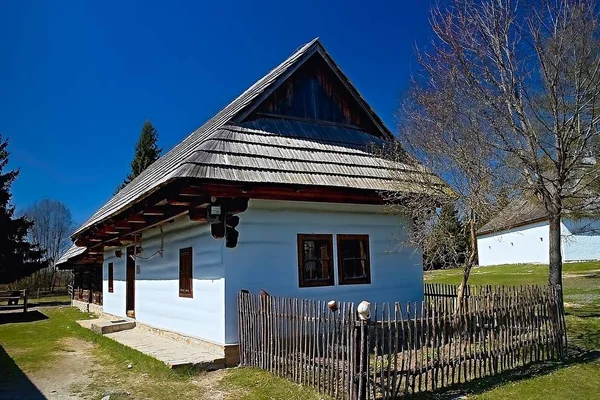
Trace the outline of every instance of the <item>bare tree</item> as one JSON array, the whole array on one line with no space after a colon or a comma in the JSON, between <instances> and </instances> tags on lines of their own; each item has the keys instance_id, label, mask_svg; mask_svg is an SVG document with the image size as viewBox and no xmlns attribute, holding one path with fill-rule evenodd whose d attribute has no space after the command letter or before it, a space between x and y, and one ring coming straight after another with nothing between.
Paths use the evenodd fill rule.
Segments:
<instances>
[{"instance_id":1,"label":"bare tree","mask_svg":"<svg viewBox=\"0 0 600 400\"><path fill-rule=\"evenodd\" d=\"M434 159L428 166L439 164L441 150L450 153L447 158L459 166L457 178L466 185L454 184L454 188L467 187L469 195L463 197L473 214L478 214L494 194L490 187L506 180L515 190L534 194L547 210L550 223L549 246L549 284L562 286L561 219L565 212L589 211L597 205L596 193L600 169L600 163L596 163L599 148L600 66L599 18L593 0L550 0L532 2L507 0L451 0L443 7L437 5L432 11L431 24L435 37L428 51L417 51L422 74L415 77L411 91L412 104L402 110L400 115L422 134L424 128L431 129L428 137L436 140L430 144L416 143L413 154L422 160ZM449 166L441 177L452 180L456 177ZM434 146L449 146L435 151Z\"/></svg>"},{"instance_id":2,"label":"bare tree","mask_svg":"<svg viewBox=\"0 0 600 400\"><path fill-rule=\"evenodd\" d=\"M75 228L71 214L68 208L61 202L47 199L43 199L26 209L25 213L30 220L35 223L29 234L29 240L39 246L46 251L46 258L49 264L48 271L42 271L38 277L38 284L45 284L51 291L54 287L57 270L54 264L58 259L68 248L71 244L70 235Z\"/></svg>"}]
</instances>

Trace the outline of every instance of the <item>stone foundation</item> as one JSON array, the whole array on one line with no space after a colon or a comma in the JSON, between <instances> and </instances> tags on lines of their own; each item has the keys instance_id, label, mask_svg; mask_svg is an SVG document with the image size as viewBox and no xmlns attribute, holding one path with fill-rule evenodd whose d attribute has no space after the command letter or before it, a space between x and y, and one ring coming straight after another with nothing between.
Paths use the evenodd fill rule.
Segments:
<instances>
[{"instance_id":1,"label":"stone foundation","mask_svg":"<svg viewBox=\"0 0 600 400\"><path fill-rule=\"evenodd\" d=\"M233 367L239 365L239 347L237 344L233 345L224 345L215 343L205 340L199 338L193 337L163 329L154 327L140 322L132 318L127 318L119 317L106 313L102 313L101 317L113 320L118 319L123 319L136 322L136 327L153 333L157 335L167 337L171 339L199 346L217 355L223 355L225 360L225 367Z\"/></svg>"},{"instance_id":2,"label":"stone foundation","mask_svg":"<svg viewBox=\"0 0 600 400\"><path fill-rule=\"evenodd\" d=\"M71 304L74 307L78 308L80 311L88 313L92 313L96 315L100 315L103 313L103 309L102 305L95 304L82 301L78 300L72 299Z\"/></svg>"}]
</instances>

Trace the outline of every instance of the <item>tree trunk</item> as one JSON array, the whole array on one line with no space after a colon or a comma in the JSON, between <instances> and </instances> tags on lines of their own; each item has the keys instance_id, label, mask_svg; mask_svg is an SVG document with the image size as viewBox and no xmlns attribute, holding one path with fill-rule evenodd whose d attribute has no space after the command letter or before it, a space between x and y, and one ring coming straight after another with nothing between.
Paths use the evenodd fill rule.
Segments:
<instances>
[{"instance_id":1,"label":"tree trunk","mask_svg":"<svg viewBox=\"0 0 600 400\"><path fill-rule=\"evenodd\" d=\"M558 286L562 298L562 263L561 240L561 219L560 215L554 215L550 217L549 232L549 285Z\"/></svg>"},{"instance_id":2,"label":"tree trunk","mask_svg":"<svg viewBox=\"0 0 600 400\"><path fill-rule=\"evenodd\" d=\"M468 283L472 266L475 264L477 257L478 252L476 232L475 225L475 219L474 212L475 211L471 210L469 221L470 236L471 244L471 250L467 261L464 267L463 275L461 283L458 288L457 293L457 298L455 310L455 317L459 314L464 296L465 289Z\"/></svg>"}]
</instances>

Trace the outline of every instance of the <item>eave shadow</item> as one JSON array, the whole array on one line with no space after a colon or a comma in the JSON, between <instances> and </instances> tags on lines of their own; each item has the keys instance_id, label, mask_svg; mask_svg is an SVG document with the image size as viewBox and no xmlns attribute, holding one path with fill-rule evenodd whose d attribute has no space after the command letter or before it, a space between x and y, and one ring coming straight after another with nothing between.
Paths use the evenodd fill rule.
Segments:
<instances>
[{"instance_id":1,"label":"eave shadow","mask_svg":"<svg viewBox=\"0 0 600 400\"><path fill-rule=\"evenodd\" d=\"M25 312L19 311L3 313L0 313L0 325L12 323L20 323L33 322L48 319L48 317L42 313L36 310Z\"/></svg>"},{"instance_id":2,"label":"eave shadow","mask_svg":"<svg viewBox=\"0 0 600 400\"><path fill-rule=\"evenodd\" d=\"M0 399L32 399L30 400L47 399L17 365L0 344L0 347L0 377Z\"/></svg>"}]
</instances>

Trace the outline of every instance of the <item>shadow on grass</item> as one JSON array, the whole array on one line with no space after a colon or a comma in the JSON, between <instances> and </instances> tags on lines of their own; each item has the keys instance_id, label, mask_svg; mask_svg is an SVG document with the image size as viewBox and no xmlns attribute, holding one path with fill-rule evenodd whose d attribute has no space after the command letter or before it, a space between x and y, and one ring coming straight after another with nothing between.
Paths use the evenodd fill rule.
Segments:
<instances>
[{"instance_id":1,"label":"shadow on grass","mask_svg":"<svg viewBox=\"0 0 600 400\"><path fill-rule=\"evenodd\" d=\"M580 309L574 310L570 310L565 312L565 316L570 316L568 315L575 316L581 318L598 318L600 317L600 313L597 309L597 307L591 307L589 308L585 307Z\"/></svg>"},{"instance_id":2,"label":"shadow on grass","mask_svg":"<svg viewBox=\"0 0 600 400\"><path fill-rule=\"evenodd\" d=\"M51 301L45 302L43 301L37 302L34 300L29 303L28 302L28 307L41 307L62 306L70 306L71 302L67 300L68 301Z\"/></svg>"},{"instance_id":3,"label":"shadow on grass","mask_svg":"<svg viewBox=\"0 0 600 400\"><path fill-rule=\"evenodd\" d=\"M11 323L22 323L31 322L48 319L48 317L42 313L36 310L25 313L21 311L18 312L0 313L0 325Z\"/></svg>"},{"instance_id":4,"label":"shadow on grass","mask_svg":"<svg viewBox=\"0 0 600 400\"><path fill-rule=\"evenodd\" d=\"M29 379L17 365L0 344L0 371L3 371L0 375L0 399L28 399L37 400L46 398Z\"/></svg>"},{"instance_id":5,"label":"shadow on grass","mask_svg":"<svg viewBox=\"0 0 600 400\"><path fill-rule=\"evenodd\" d=\"M600 351L577 348L570 348L568 358L563 361L550 361L534 364L504 372L497 375L483 378L479 378L473 381L465 383L457 384L447 388L439 390L434 393L420 393L407 397L413 399L445 399L465 395L481 394L508 383L514 383L536 377L546 375L560 369L579 364L584 364L600 360Z\"/></svg>"}]
</instances>

